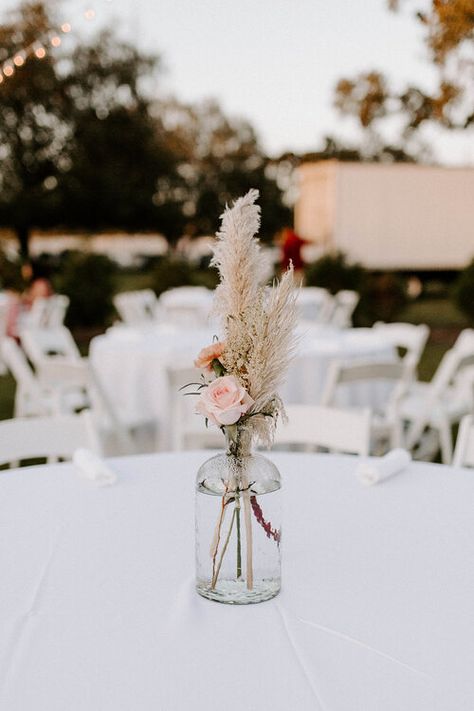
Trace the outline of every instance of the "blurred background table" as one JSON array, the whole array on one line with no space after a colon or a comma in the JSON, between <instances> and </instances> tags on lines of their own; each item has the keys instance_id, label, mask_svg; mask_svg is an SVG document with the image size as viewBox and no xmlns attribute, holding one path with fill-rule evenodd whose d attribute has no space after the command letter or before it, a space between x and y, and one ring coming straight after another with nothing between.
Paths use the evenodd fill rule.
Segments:
<instances>
[{"instance_id":1,"label":"blurred background table","mask_svg":"<svg viewBox=\"0 0 474 711\"><path fill-rule=\"evenodd\" d=\"M162 447L170 446L166 433L166 422L170 408L170 400L177 395L169 390L167 376L167 367L189 367L201 348L211 343L216 331L211 328L186 328L169 324L138 327L115 326L91 342L90 353L91 363L109 397L118 411L126 412L128 420L138 422L155 418L162 434L160 441ZM394 360L394 348L388 340L368 329L354 329L342 330L302 323L299 329L300 341L296 358L290 368L287 380L281 392L284 402L303 404L317 404L320 399L330 363L338 359L346 363L360 360ZM346 386L341 394L342 405L378 407L386 396L388 390L376 384L365 383Z\"/></svg>"}]
</instances>

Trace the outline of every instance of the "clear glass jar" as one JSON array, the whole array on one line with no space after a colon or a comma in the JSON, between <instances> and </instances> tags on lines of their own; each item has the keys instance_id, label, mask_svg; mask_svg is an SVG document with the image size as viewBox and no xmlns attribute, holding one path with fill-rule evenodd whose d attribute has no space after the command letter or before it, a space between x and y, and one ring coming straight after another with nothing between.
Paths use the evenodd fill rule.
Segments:
<instances>
[{"instance_id":1,"label":"clear glass jar","mask_svg":"<svg viewBox=\"0 0 474 711\"><path fill-rule=\"evenodd\" d=\"M259 602L273 598L279 592L281 585L281 480L279 472L274 464L262 455L250 453L250 437L235 428L227 433L227 453L215 456L206 461L199 469L196 482L196 587L199 594L209 599L230 604L246 604Z\"/></svg>"}]
</instances>

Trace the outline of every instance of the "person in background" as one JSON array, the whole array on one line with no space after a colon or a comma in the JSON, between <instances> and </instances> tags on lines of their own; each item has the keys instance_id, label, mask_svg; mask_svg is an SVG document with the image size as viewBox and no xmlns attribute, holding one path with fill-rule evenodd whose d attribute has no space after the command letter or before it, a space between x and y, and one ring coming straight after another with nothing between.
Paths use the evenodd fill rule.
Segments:
<instances>
[{"instance_id":1,"label":"person in background","mask_svg":"<svg viewBox=\"0 0 474 711\"><path fill-rule=\"evenodd\" d=\"M282 270L285 271L291 262L295 271L295 274L302 276L305 264L301 253L302 247L307 243L295 233L293 229L289 228L284 228L281 240L282 256Z\"/></svg>"},{"instance_id":2,"label":"person in background","mask_svg":"<svg viewBox=\"0 0 474 711\"><path fill-rule=\"evenodd\" d=\"M24 306L29 310L35 301L40 298L49 298L54 292L49 277L49 271L45 266L38 261L26 262L22 265L21 273L24 280L27 285L22 297Z\"/></svg>"}]
</instances>

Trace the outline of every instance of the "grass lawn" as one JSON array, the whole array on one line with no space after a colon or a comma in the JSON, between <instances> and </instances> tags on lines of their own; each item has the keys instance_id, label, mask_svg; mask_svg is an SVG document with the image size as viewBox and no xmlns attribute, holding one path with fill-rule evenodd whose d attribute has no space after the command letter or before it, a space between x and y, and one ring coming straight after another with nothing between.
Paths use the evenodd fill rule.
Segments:
<instances>
[{"instance_id":1,"label":"grass lawn","mask_svg":"<svg viewBox=\"0 0 474 711\"><path fill-rule=\"evenodd\" d=\"M460 330L468 325L462 314L458 311L453 303L447 299L435 298L426 298L409 305L397 320L412 323L427 323L431 329L431 336L422 358L419 369L419 376L421 380L430 381L443 355L453 344ZM1 376L0 381L0 419L5 419L11 417L13 413L14 389L14 380L9 376ZM130 289L145 288L149 287L149 277L147 273L121 276L120 291ZM85 354L86 349L81 347L81 351Z\"/></svg>"},{"instance_id":2,"label":"grass lawn","mask_svg":"<svg viewBox=\"0 0 474 711\"><path fill-rule=\"evenodd\" d=\"M7 419L13 416L13 403L15 388L14 379L9 375L5 376L0 376L0 419Z\"/></svg>"}]
</instances>

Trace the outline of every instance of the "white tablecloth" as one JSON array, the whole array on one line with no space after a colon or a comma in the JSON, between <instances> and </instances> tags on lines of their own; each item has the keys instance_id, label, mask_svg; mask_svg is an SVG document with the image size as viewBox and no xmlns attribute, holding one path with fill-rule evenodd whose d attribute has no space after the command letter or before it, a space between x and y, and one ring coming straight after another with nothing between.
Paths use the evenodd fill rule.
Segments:
<instances>
[{"instance_id":1,"label":"white tablecloth","mask_svg":"<svg viewBox=\"0 0 474 711\"><path fill-rule=\"evenodd\" d=\"M169 393L165 369L172 364L190 368L200 348L212 342L214 331L210 329L183 329L169 324L140 329L118 326L109 330L106 334L92 340L90 352L91 363L110 399L119 411L126 413L128 421L134 422L155 419L162 431L166 431L166 423L170 409L170 397L176 397L176 393ZM318 404L330 364L334 360L350 361L385 358L393 358L393 346L383 337L367 329L354 329L343 331L321 327L315 327L308 324L300 326L299 335L300 340L298 354L289 370L287 381L280 393L286 403ZM341 404L349 405L378 406L386 398L387 389L365 384L347 386ZM163 447L169 446L169 442L162 439Z\"/></svg>"},{"instance_id":2,"label":"white tablecloth","mask_svg":"<svg viewBox=\"0 0 474 711\"><path fill-rule=\"evenodd\" d=\"M0 708L5 711L285 711L466 711L474 709L474 615L473 610L474 562L473 472L426 464L414 464L396 477L372 488L365 488L354 478L355 458L279 453L272 455L284 478L283 592L274 600L254 606L232 608L199 598L193 590L194 549L193 478L207 452L145 456L111 461L119 477L116 486L100 489L78 477L71 464L4 472L0 478Z\"/></svg>"}]
</instances>

